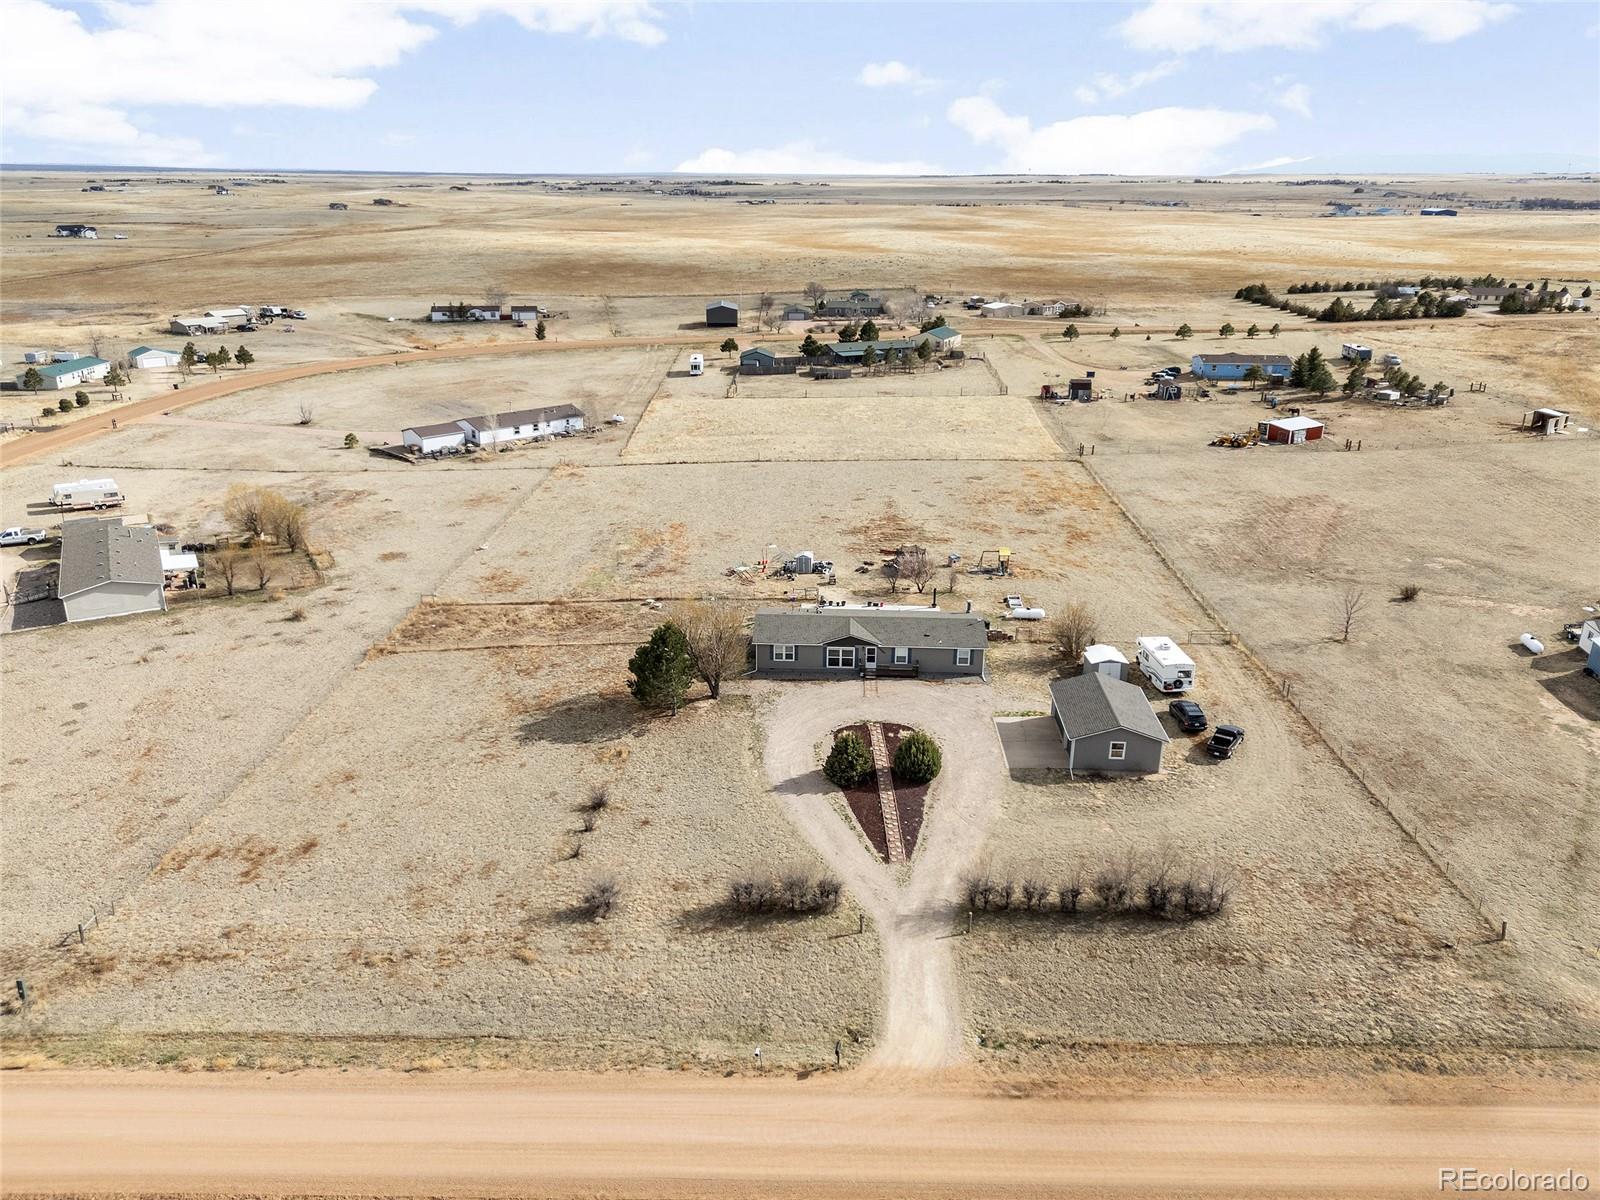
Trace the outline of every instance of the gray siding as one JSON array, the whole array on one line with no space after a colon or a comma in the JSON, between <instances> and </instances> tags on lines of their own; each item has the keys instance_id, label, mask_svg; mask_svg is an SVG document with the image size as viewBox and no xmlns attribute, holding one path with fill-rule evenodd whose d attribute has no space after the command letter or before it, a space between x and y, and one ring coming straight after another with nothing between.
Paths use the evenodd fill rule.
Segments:
<instances>
[{"instance_id":1,"label":"gray siding","mask_svg":"<svg viewBox=\"0 0 1600 1200\"><path fill-rule=\"evenodd\" d=\"M864 644L853 639L833 643L837 647L853 647L856 651L854 668L828 668L826 664L826 647L800 645L795 648L795 662L773 661L773 646L755 645L755 670L759 674L775 677L800 678L857 678L862 673ZM956 651L950 648L914 647L910 649L910 662L917 665L920 678L982 677L985 670L985 649L973 648L971 666L958 666L955 661ZM892 647L877 647L879 667L895 667Z\"/></svg>"},{"instance_id":2,"label":"gray siding","mask_svg":"<svg viewBox=\"0 0 1600 1200\"><path fill-rule=\"evenodd\" d=\"M1126 730L1118 730L1080 738L1068 747L1073 772L1116 774L1152 774L1161 772L1164 743L1143 734ZM1112 742L1125 743L1125 756L1121 759L1111 759L1110 754ZM1068 745L1058 712L1053 703L1051 713L1062 733L1063 744Z\"/></svg>"},{"instance_id":3,"label":"gray siding","mask_svg":"<svg viewBox=\"0 0 1600 1200\"><path fill-rule=\"evenodd\" d=\"M72 622L93 620L161 610L165 608L163 587L159 584L121 583L111 582L85 591L62 601L67 621Z\"/></svg>"}]
</instances>

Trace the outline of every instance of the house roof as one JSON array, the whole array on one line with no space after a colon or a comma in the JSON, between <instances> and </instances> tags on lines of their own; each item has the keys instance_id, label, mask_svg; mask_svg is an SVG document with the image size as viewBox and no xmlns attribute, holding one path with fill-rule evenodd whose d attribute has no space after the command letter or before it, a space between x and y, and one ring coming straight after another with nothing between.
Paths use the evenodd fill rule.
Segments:
<instances>
[{"instance_id":1,"label":"house roof","mask_svg":"<svg viewBox=\"0 0 1600 1200\"><path fill-rule=\"evenodd\" d=\"M581 411L571 403L523 410L506 411L495 415L495 422L500 429L524 425L536 425L544 422L582 416ZM466 418L464 422L479 431L490 429L490 419L487 415Z\"/></svg>"},{"instance_id":2,"label":"house roof","mask_svg":"<svg viewBox=\"0 0 1600 1200\"><path fill-rule=\"evenodd\" d=\"M120 517L75 519L63 522L61 539L61 554L57 593L61 600L106 583L160 584L164 581L158 535L149 525L125 526Z\"/></svg>"},{"instance_id":3,"label":"house roof","mask_svg":"<svg viewBox=\"0 0 1600 1200\"><path fill-rule=\"evenodd\" d=\"M46 377L57 377L101 365L108 365L105 360L95 357L86 356L72 359L68 361L37 367L40 375Z\"/></svg>"},{"instance_id":4,"label":"house roof","mask_svg":"<svg viewBox=\"0 0 1600 1200\"><path fill-rule=\"evenodd\" d=\"M716 300L707 304L707 309L716 308L729 308L736 311L740 308L737 302L722 300Z\"/></svg>"},{"instance_id":5,"label":"house roof","mask_svg":"<svg viewBox=\"0 0 1600 1200\"><path fill-rule=\"evenodd\" d=\"M423 438L450 435L465 436L457 422L445 422L418 426L407 427L401 430L402 436L407 433L412 433Z\"/></svg>"},{"instance_id":6,"label":"house roof","mask_svg":"<svg viewBox=\"0 0 1600 1200\"><path fill-rule=\"evenodd\" d=\"M1073 740L1119 730L1142 735L1164 743L1170 740L1141 688L1098 672L1092 672L1076 677L1051 681L1050 691L1055 710L1061 720L1067 737Z\"/></svg>"},{"instance_id":7,"label":"house roof","mask_svg":"<svg viewBox=\"0 0 1600 1200\"><path fill-rule=\"evenodd\" d=\"M1112 662L1128 665L1128 660L1117 647L1105 644L1094 644L1087 647L1083 654L1083 661L1092 664Z\"/></svg>"},{"instance_id":8,"label":"house roof","mask_svg":"<svg viewBox=\"0 0 1600 1200\"><path fill-rule=\"evenodd\" d=\"M821 646L851 638L871 645L961 649L980 649L987 644L987 624L982 617L963 613L945 613L935 609L884 609L831 607L820 609L761 609L754 616L752 641L757 644Z\"/></svg>"},{"instance_id":9,"label":"house roof","mask_svg":"<svg viewBox=\"0 0 1600 1200\"><path fill-rule=\"evenodd\" d=\"M797 358L802 357L797 348L786 347L756 346L741 352L741 360L753 356L765 356L777 359L781 359L793 357Z\"/></svg>"},{"instance_id":10,"label":"house roof","mask_svg":"<svg viewBox=\"0 0 1600 1200\"><path fill-rule=\"evenodd\" d=\"M1312 418L1301 416L1288 417L1271 419L1265 424L1290 431L1308 430L1314 428L1323 428L1323 423Z\"/></svg>"},{"instance_id":11,"label":"house roof","mask_svg":"<svg viewBox=\"0 0 1600 1200\"><path fill-rule=\"evenodd\" d=\"M829 344L828 349L837 357L852 357L862 355L868 346L874 347L874 353L880 356L886 351L913 350L930 336L920 335L913 338L886 339L869 342L836 342Z\"/></svg>"},{"instance_id":12,"label":"house roof","mask_svg":"<svg viewBox=\"0 0 1600 1200\"><path fill-rule=\"evenodd\" d=\"M1196 360L1209 365L1247 365L1293 367L1291 357L1284 355L1255 355L1231 353L1221 354L1201 354L1193 356Z\"/></svg>"},{"instance_id":13,"label":"house roof","mask_svg":"<svg viewBox=\"0 0 1600 1200\"><path fill-rule=\"evenodd\" d=\"M960 336L959 331L945 325L941 325L927 331L925 335L942 341L954 337Z\"/></svg>"}]
</instances>

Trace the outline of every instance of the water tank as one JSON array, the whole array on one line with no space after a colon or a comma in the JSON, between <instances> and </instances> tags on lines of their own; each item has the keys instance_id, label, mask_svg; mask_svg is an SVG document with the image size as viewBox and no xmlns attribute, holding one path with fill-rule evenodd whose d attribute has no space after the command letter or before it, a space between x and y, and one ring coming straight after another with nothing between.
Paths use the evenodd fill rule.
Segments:
<instances>
[{"instance_id":1,"label":"water tank","mask_svg":"<svg viewBox=\"0 0 1600 1200\"><path fill-rule=\"evenodd\" d=\"M1531 633L1526 632L1521 635L1519 640L1522 646L1535 655L1543 653L1544 647L1542 643Z\"/></svg>"},{"instance_id":2,"label":"water tank","mask_svg":"<svg viewBox=\"0 0 1600 1200\"><path fill-rule=\"evenodd\" d=\"M810 551L800 551L792 561L792 569L798 574L811 574L814 566L814 554Z\"/></svg>"}]
</instances>

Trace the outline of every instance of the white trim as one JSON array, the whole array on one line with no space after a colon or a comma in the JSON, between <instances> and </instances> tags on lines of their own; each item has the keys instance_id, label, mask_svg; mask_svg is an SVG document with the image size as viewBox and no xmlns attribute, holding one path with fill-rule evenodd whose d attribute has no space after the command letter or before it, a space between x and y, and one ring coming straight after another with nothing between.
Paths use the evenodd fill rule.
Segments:
<instances>
[{"instance_id":1,"label":"white trim","mask_svg":"<svg viewBox=\"0 0 1600 1200\"><path fill-rule=\"evenodd\" d=\"M1128 743L1125 741L1114 741L1109 744L1108 759L1112 761L1120 761L1126 758L1127 747Z\"/></svg>"},{"instance_id":2,"label":"white trim","mask_svg":"<svg viewBox=\"0 0 1600 1200\"><path fill-rule=\"evenodd\" d=\"M909 663L909 647L895 647L893 650L893 661L894 665L905 665Z\"/></svg>"},{"instance_id":3,"label":"white trim","mask_svg":"<svg viewBox=\"0 0 1600 1200\"><path fill-rule=\"evenodd\" d=\"M796 662L796 648L794 644L774 644L771 648L771 657L773 662Z\"/></svg>"},{"instance_id":4,"label":"white trim","mask_svg":"<svg viewBox=\"0 0 1600 1200\"><path fill-rule=\"evenodd\" d=\"M856 648L852 646L828 646L825 652L825 665L827 669L854 669L856 664Z\"/></svg>"},{"instance_id":5,"label":"white trim","mask_svg":"<svg viewBox=\"0 0 1600 1200\"><path fill-rule=\"evenodd\" d=\"M955 666L968 666L972 665L972 660L973 650L970 648L959 648L955 650Z\"/></svg>"}]
</instances>

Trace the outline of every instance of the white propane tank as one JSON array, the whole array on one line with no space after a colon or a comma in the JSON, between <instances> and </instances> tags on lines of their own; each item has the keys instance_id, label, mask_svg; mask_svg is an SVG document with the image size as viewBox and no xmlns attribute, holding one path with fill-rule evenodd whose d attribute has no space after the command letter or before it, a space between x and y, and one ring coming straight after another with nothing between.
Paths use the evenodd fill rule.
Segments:
<instances>
[{"instance_id":1,"label":"white propane tank","mask_svg":"<svg viewBox=\"0 0 1600 1200\"><path fill-rule=\"evenodd\" d=\"M1046 615L1044 610L1040 608L1031 608L1019 607L1012 609L1006 614L1010 619L1034 621L1044 620Z\"/></svg>"},{"instance_id":2,"label":"white propane tank","mask_svg":"<svg viewBox=\"0 0 1600 1200\"><path fill-rule=\"evenodd\" d=\"M1526 632L1521 635L1520 640L1521 645L1531 653L1536 655L1544 652L1544 645L1531 634Z\"/></svg>"}]
</instances>

